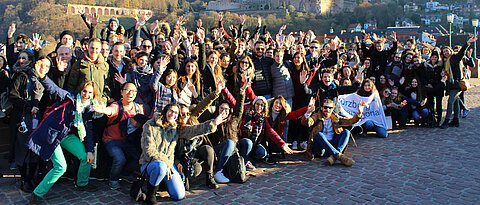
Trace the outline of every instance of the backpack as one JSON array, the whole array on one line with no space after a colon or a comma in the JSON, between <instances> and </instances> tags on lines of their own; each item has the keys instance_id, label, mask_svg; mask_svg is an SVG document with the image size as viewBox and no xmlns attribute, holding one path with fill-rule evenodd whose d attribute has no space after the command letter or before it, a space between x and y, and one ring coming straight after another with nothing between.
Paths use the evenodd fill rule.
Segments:
<instances>
[{"instance_id":1,"label":"backpack","mask_svg":"<svg viewBox=\"0 0 480 205\"><path fill-rule=\"evenodd\" d=\"M237 153L239 152L234 152L225 165L223 171L224 175L232 182L239 183L244 183L247 179L246 169L245 162L244 158Z\"/></svg>"}]
</instances>

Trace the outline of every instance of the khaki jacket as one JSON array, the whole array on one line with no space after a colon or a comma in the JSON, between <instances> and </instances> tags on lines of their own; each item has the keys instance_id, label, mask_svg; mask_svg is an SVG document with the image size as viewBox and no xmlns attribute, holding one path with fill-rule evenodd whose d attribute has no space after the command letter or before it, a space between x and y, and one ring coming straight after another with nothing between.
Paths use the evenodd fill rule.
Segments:
<instances>
[{"instance_id":1,"label":"khaki jacket","mask_svg":"<svg viewBox=\"0 0 480 205\"><path fill-rule=\"evenodd\" d=\"M324 127L324 120L327 120L323 117L323 113L319 110L311 115L311 116L307 118L304 116L301 121L302 125L309 127L311 127L315 125L310 133L307 143L307 149L305 153L308 159L313 160L314 156L312 150L313 139L316 134L323 131ZM358 113L351 118L347 118L340 116L336 113L332 113L330 117L335 135L336 138L343 130L342 126L351 126L359 121L364 115ZM316 125L315 124L318 121Z\"/></svg>"}]
</instances>

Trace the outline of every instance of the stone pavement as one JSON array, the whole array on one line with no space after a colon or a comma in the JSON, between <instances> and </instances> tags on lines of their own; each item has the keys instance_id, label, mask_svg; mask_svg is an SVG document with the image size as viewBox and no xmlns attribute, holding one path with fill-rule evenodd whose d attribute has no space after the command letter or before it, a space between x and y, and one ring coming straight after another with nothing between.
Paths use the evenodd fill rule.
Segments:
<instances>
[{"instance_id":1,"label":"stone pavement","mask_svg":"<svg viewBox=\"0 0 480 205\"><path fill-rule=\"evenodd\" d=\"M413 127L403 130L390 131L387 139L380 139L373 136L356 137L358 148L350 144L346 154L356 160L356 164L349 168L338 163L333 166L325 165L325 157L315 161L305 161L302 154L294 154L276 165L259 164L257 169L246 183L222 185L218 190L210 191L203 187L203 179L193 186L186 199L180 202L173 202L165 198L159 199L160 203L199 204L400 204L480 204L480 133L477 129L480 125L478 119L480 115L480 87L475 87L466 94L466 103L471 110L467 119L461 119L459 128L438 129ZM44 204L136 204L128 196L128 183L121 183L124 187L119 191L110 190L104 181L90 181L101 189L95 193L86 193L74 191L72 182L58 182L47 195ZM10 178L1 178L0 183L0 204L26 204L30 195L18 190L18 179ZM161 196L167 195L162 191Z\"/></svg>"}]
</instances>

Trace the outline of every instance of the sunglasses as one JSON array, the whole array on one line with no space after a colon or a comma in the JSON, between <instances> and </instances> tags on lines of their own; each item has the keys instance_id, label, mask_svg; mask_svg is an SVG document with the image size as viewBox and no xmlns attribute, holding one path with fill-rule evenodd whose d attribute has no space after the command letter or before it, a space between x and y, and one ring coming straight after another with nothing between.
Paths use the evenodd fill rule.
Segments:
<instances>
[{"instance_id":1,"label":"sunglasses","mask_svg":"<svg viewBox=\"0 0 480 205\"><path fill-rule=\"evenodd\" d=\"M312 46L309 48L315 49L319 49L319 47Z\"/></svg>"},{"instance_id":2,"label":"sunglasses","mask_svg":"<svg viewBox=\"0 0 480 205\"><path fill-rule=\"evenodd\" d=\"M256 48L257 51L264 51L266 49L264 48Z\"/></svg>"},{"instance_id":3,"label":"sunglasses","mask_svg":"<svg viewBox=\"0 0 480 205\"><path fill-rule=\"evenodd\" d=\"M24 56L19 56L18 59L20 59L27 60L28 58Z\"/></svg>"},{"instance_id":4,"label":"sunglasses","mask_svg":"<svg viewBox=\"0 0 480 205\"><path fill-rule=\"evenodd\" d=\"M152 48L152 46L146 45L141 46L144 48Z\"/></svg>"},{"instance_id":5,"label":"sunglasses","mask_svg":"<svg viewBox=\"0 0 480 205\"><path fill-rule=\"evenodd\" d=\"M334 107L327 106L323 106L323 108L328 110L332 110Z\"/></svg>"},{"instance_id":6,"label":"sunglasses","mask_svg":"<svg viewBox=\"0 0 480 205\"><path fill-rule=\"evenodd\" d=\"M221 47L216 47L213 49L218 50L223 50L225 48L223 47L219 46Z\"/></svg>"},{"instance_id":7,"label":"sunglasses","mask_svg":"<svg viewBox=\"0 0 480 205\"><path fill-rule=\"evenodd\" d=\"M248 64L248 61L241 61L238 63L243 64Z\"/></svg>"}]
</instances>

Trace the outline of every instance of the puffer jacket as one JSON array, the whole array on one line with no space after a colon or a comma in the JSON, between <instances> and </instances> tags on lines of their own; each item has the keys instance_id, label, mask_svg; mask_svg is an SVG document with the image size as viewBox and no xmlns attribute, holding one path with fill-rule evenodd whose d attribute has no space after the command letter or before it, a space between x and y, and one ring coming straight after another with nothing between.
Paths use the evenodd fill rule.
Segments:
<instances>
[{"instance_id":1,"label":"puffer jacket","mask_svg":"<svg viewBox=\"0 0 480 205\"><path fill-rule=\"evenodd\" d=\"M307 126L305 127L310 127L314 126L309 136L307 143L307 149L305 154L307 158L313 160L314 156L312 150L313 139L318 132L323 132L324 126L324 120L326 120L323 115L323 114L320 110L314 113L309 117L307 118L304 116L301 121L302 125ZM358 113L351 118L347 118L340 116L336 113L332 113L330 117L335 135L334 137L338 137L338 136L343 130L342 126L351 126L356 123L359 122L363 115L359 115Z\"/></svg>"},{"instance_id":2,"label":"puffer jacket","mask_svg":"<svg viewBox=\"0 0 480 205\"><path fill-rule=\"evenodd\" d=\"M275 96L282 95L285 99L289 99L294 97L295 94L293 82L288 68L283 64L279 64L275 62L271 67L271 71L273 87L272 92L273 96Z\"/></svg>"},{"instance_id":3,"label":"puffer jacket","mask_svg":"<svg viewBox=\"0 0 480 205\"><path fill-rule=\"evenodd\" d=\"M252 87L256 95L261 96L267 95L271 95L272 93L272 80L271 71L270 69L274 62L273 58L263 56L262 58L258 58L254 56L250 56L253 62L255 69L254 76L255 74L254 80L252 84Z\"/></svg>"},{"instance_id":4,"label":"puffer jacket","mask_svg":"<svg viewBox=\"0 0 480 205\"><path fill-rule=\"evenodd\" d=\"M166 163L169 168L174 164L174 153L178 138L182 138L190 140L195 137L214 132L216 131L216 126L213 119L200 124L191 126L182 127L177 129L176 125L165 127L160 117L148 120L143 127L141 142L142 153L139 162L141 166L147 163L151 160L156 161L162 161Z\"/></svg>"},{"instance_id":5,"label":"puffer jacket","mask_svg":"<svg viewBox=\"0 0 480 205\"><path fill-rule=\"evenodd\" d=\"M109 66L102 55L99 55L98 59L93 62L88 59L84 56L78 61L73 64L70 74L66 89L73 92L77 90L80 85L84 82L90 80L94 82L98 88L99 95L101 98L99 100L106 104L110 97L110 90L108 85L109 79Z\"/></svg>"}]
</instances>

